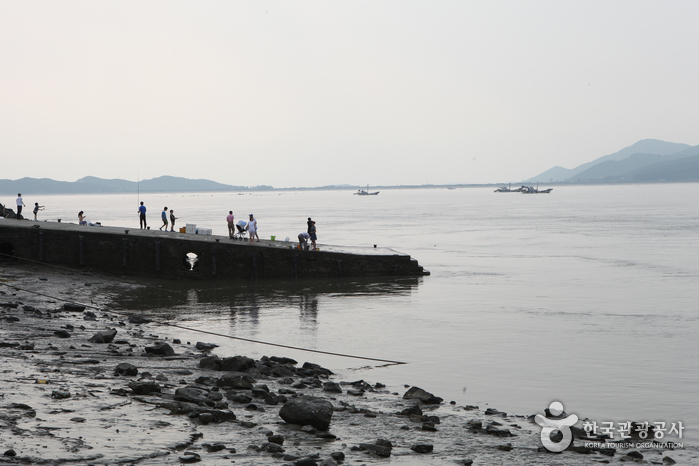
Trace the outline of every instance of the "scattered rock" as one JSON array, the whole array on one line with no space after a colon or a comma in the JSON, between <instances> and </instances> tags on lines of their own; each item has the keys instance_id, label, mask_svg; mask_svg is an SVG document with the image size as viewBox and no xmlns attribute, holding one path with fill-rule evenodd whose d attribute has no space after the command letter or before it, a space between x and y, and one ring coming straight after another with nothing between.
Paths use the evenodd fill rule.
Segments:
<instances>
[{"instance_id":1,"label":"scattered rock","mask_svg":"<svg viewBox=\"0 0 699 466\"><path fill-rule=\"evenodd\" d=\"M132 382L128 384L134 394L141 395L152 393L161 393L161 387L157 382L151 381L146 382Z\"/></svg>"},{"instance_id":2,"label":"scattered rock","mask_svg":"<svg viewBox=\"0 0 699 466\"><path fill-rule=\"evenodd\" d=\"M129 323L136 324L143 324L151 322L151 320L139 315L133 315L128 318Z\"/></svg>"},{"instance_id":3,"label":"scattered rock","mask_svg":"<svg viewBox=\"0 0 699 466\"><path fill-rule=\"evenodd\" d=\"M323 384L323 391L335 393L342 393L342 389L338 383L332 382L327 382Z\"/></svg>"},{"instance_id":4,"label":"scattered rock","mask_svg":"<svg viewBox=\"0 0 699 466\"><path fill-rule=\"evenodd\" d=\"M115 369L114 374L124 376L136 376L138 373L138 368L132 364L126 363L120 363Z\"/></svg>"},{"instance_id":5,"label":"scattered rock","mask_svg":"<svg viewBox=\"0 0 699 466\"><path fill-rule=\"evenodd\" d=\"M117 329L111 329L107 331L99 332L95 333L88 341L94 343L111 343L117 334Z\"/></svg>"},{"instance_id":6,"label":"scattered rock","mask_svg":"<svg viewBox=\"0 0 699 466\"><path fill-rule=\"evenodd\" d=\"M403 395L403 399L416 399L426 404L439 404L443 402L442 398L434 396L433 394L426 391L418 387L412 387Z\"/></svg>"},{"instance_id":7,"label":"scattered rock","mask_svg":"<svg viewBox=\"0 0 699 466\"><path fill-rule=\"evenodd\" d=\"M318 466L317 462L312 458L308 457L305 457L294 461L293 466Z\"/></svg>"},{"instance_id":8,"label":"scattered rock","mask_svg":"<svg viewBox=\"0 0 699 466\"><path fill-rule=\"evenodd\" d=\"M152 346L146 347L144 348L146 353L155 355L164 356L170 356L175 355L175 351L168 343L164 342L157 342Z\"/></svg>"},{"instance_id":9,"label":"scattered rock","mask_svg":"<svg viewBox=\"0 0 699 466\"><path fill-rule=\"evenodd\" d=\"M333 412L333 405L325 399L311 396L303 396L291 400L285 403L280 410L279 415L286 422L291 424L310 425L320 430L324 431L328 430Z\"/></svg>"},{"instance_id":10,"label":"scattered rock","mask_svg":"<svg viewBox=\"0 0 699 466\"><path fill-rule=\"evenodd\" d=\"M185 463L193 463L201 461L201 459L200 455L194 452L193 452L188 451L184 453L184 456L179 457L180 462Z\"/></svg>"},{"instance_id":11,"label":"scattered rock","mask_svg":"<svg viewBox=\"0 0 699 466\"><path fill-rule=\"evenodd\" d=\"M86 306L72 303L65 303L63 306L63 310L70 312L83 312L86 308Z\"/></svg>"},{"instance_id":12,"label":"scattered rock","mask_svg":"<svg viewBox=\"0 0 699 466\"><path fill-rule=\"evenodd\" d=\"M417 453L431 453L433 450L433 445L431 444L427 444L419 443L417 444L412 444L410 448Z\"/></svg>"},{"instance_id":13,"label":"scattered rock","mask_svg":"<svg viewBox=\"0 0 699 466\"><path fill-rule=\"evenodd\" d=\"M70 338L71 336L71 335L68 331L60 329L56 331L53 334L59 338Z\"/></svg>"},{"instance_id":14,"label":"scattered rock","mask_svg":"<svg viewBox=\"0 0 699 466\"><path fill-rule=\"evenodd\" d=\"M213 349L219 346L219 345L211 343L197 342L195 346L196 349L199 350L208 351Z\"/></svg>"}]
</instances>

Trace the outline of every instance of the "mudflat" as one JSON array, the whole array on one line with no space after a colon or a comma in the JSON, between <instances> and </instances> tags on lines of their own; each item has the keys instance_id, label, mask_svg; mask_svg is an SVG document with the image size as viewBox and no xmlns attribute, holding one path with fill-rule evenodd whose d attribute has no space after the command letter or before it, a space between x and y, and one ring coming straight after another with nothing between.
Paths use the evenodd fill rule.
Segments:
<instances>
[{"instance_id":1,"label":"mudflat","mask_svg":"<svg viewBox=\"0 0 699 466\"><path fill-rule=\"evenodd\" d=\"M463 406L439 398L438 387L387 387L376 381L338 380L329 368L280 356L261 357L258 361L243 355L221 354L202 335L165 326L113 305L113 298L139 285L117 282L103 276L11 262L0 263L0 357L0 464L129 464L148 465L198 463L210 465L251 464L329 465L386 463L406 465L477 464L593 464L628 458L627 451L603 451L587 448L577 439L568 451L555 455L542 448L539 429L532 416L514 415L483 407ZM666 452L650 448L641 455L670 465Z\"/></svg>"}]
</instances>

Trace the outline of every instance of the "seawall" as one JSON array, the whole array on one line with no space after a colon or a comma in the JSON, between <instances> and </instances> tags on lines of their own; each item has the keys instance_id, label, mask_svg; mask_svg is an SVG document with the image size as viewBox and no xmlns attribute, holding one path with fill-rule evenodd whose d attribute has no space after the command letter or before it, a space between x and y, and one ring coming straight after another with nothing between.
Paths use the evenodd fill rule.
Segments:
<instances>
[{"instance_id":1,"label":"seawall","mask_svg":"<svg viewBox=\"0 0 699 466\"><path fill-rule=\"evenodd\" d=\"M28 260L79 269L83 268L109 274L177 279L233 279L412 276L430 275L409 255L386 248L356 248L319 245L320 251L301 251L294 246L298 243L279 241L262 241L254 244L230 239L226 236L202 235L114 227L84 226L69 223L43 222L0 218L0 260ZM187 258L196 255L195 265Z\"/></svg>"}]
</instances>

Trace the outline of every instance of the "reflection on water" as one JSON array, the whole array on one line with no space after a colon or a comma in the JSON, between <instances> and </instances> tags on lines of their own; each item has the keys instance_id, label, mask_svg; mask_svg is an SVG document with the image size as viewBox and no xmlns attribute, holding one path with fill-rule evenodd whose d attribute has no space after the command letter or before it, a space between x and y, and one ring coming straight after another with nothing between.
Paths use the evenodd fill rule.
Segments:
<instances>
[{"instance_id":1,"label":"reflection on water","mask_svg":"<svg viewBox=\"0 0 699 466\"><path fill-rule=\"evenodd\" d=\"M234 328L239 320L255 326L264 318L279 318L279 313L293 309L297 312L304 331L315 332L322 306L320 297L334 298L372 296L409 296L422 281L423 277L401 277L379 281L367 279L289 280L243 281L217 282L144 280L127 292L118 294L113 301L117 307L153 318L171 321L182 321L201 320L227 313L230 324Z\"/></svg>"}]
</instances>

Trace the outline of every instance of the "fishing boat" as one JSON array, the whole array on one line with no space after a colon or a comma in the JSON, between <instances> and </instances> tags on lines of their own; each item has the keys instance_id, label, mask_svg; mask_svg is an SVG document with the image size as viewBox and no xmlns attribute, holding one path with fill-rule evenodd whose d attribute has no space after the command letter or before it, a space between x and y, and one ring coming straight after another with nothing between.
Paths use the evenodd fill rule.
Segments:
<instances>
[{"instance_id":1,"label":"fishing boat","mask_svg":"<svg viewBox=\"0 0 699 466\"><path fill-rule=\"evenodd\" d=\"M356 195L378 195L379 193L379 191L373 192L369 192L369 185L367 185L367 189L365 190L361 189L354 193Z\"/></svg>"},{"instance_id":2,"label":"fishing boat","mask_svg":"<svg viewBox=\"0 0 699 466\"><path fill-rule=\"evenodd\" d=\"M538 184L537 182L537 187L535 188L531 186L522 186L521 191L524 194L542 194L542 193L546 194L551 192L553 188L549 188L544 190L539 190L538 188Z\"/></svg>"},{"instance_id":3,"label":"fishing boat","mask_svg":"<svg viewBox=\"0 0 699 466\"><path fill-rule=\"evenodd\" d=\"M494 192L498 193L498 192L502 193L521 192L523 191L524 186L514 190L511 189L511 184L510 182L509 187L501 187L497 188Z\"/></svg>"}]
</instances>

